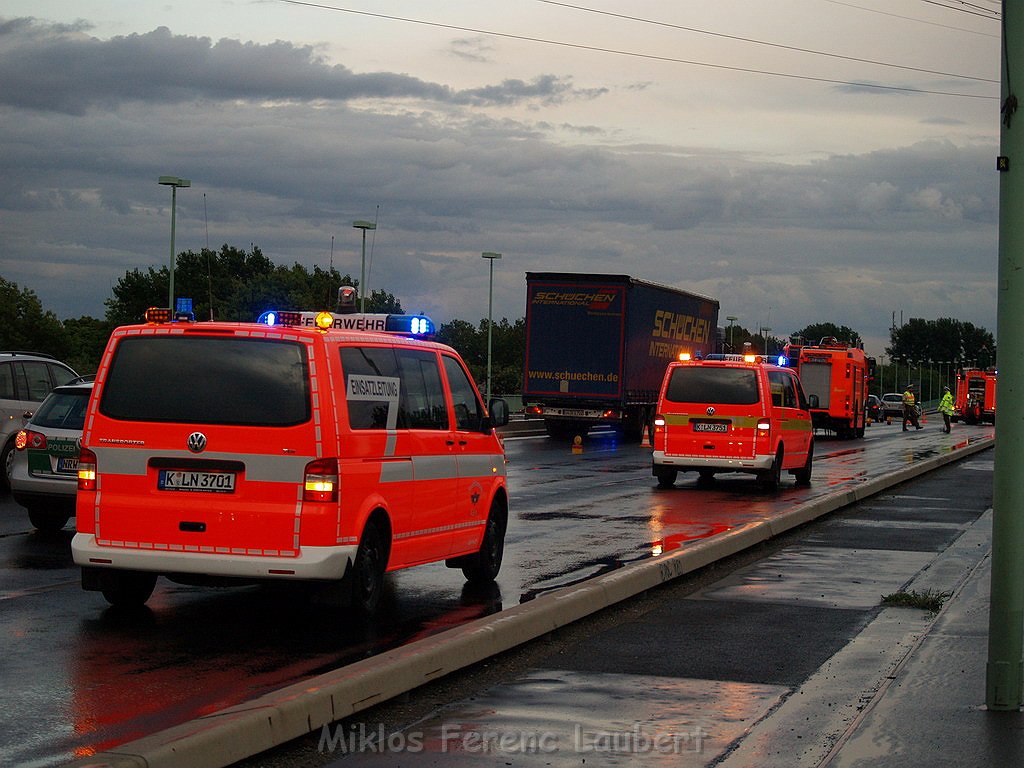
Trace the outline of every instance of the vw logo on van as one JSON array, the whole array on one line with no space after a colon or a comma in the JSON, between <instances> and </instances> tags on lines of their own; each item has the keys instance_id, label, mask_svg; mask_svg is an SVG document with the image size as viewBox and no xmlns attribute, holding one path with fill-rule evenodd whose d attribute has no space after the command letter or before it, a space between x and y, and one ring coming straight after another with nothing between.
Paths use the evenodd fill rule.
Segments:
<instances>
[{"instance_id":1,"label":"vw logo on van","mask_svg":"<svg viewBox=\"0 0 1024 768\"><path fill-rule=\"evenodd\" d=\"M713 406L709 406L706 410L706 415L710 416L714 415L715 411L715 409Z\"/></svg>"},{"instance_id":2,"label":"vw logo on van","mask_svg":"<svg viewBox=\"0 0 1024 768\"><path fill-rule=\"evenodd\" d=\"M207 447L207 438L202 432L194 432L187 437L187 445L189 450L194 453L200 453Z\"/></svg>"}]
</instances>

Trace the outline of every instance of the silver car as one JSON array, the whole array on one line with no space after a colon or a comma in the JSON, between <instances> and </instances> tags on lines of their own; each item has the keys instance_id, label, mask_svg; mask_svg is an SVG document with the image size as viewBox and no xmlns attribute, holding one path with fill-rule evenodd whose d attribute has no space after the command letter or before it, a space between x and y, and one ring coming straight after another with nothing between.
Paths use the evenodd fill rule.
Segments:
<instances>
[{"instance_id":1,"label":"silver car","mask_svg":"<svg viewBox=\"0 0 1024 768\"><path fill-rule=\"evenodd\" d=\"M14 499L28 510L29 519L33 526L42 532L54 532L64 527L75 512L78 461L87 405L93 386L92 381L77 381L56 388L48 395L22 430L16 434L11 477L11 488Z\"/></svg>"},{"instance_id":2,"label":"silver car","mask_svg":"<svg viewBox=\"0 0 1024 768\"><path fill-rule=\"evenodd\" d=\"M25 420L54 387L65 384L77 378L78 374L68 366L51 356L39 353L0 351L0 490L7 490L10 486L10 479L14 449L15 436Z\"/></svg>"}]
</instances>

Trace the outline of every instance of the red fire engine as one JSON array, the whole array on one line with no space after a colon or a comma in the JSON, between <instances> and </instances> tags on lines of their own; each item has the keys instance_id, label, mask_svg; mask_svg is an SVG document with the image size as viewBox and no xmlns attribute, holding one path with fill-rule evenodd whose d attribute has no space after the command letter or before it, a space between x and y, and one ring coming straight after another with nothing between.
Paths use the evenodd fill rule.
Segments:
<instances>
[{"instance_id":1,"label":"red fire engine","mask_svg":"<svg viewBox=\"0 0 1024 768\"><path fill-rule=\"evenodd\" d=\"M953 422L961 419L968 424L976 424L984 422L995 423L996 401L996 388L997 370L993 366L985 369L975 368L965 368L958 371L954 407Z\"/></svg>"},{"instance_id":2,"label":"red fire engine","mask_svg":"<svg viewBox=\"0 0 1024 768\"><path fill-rule=\"evenodd\" d=\"M869 382L875 375L875 359L865 355L862 348L838 341L835 337L824 337L816 344L807 344L801 337L794 337L783 349L791 367L796 368L806 395L817 395L819 407L810 409L814 427L832 430L842 439L864 436L866 421L866 404Z\"/></svg>"}]
</instances>

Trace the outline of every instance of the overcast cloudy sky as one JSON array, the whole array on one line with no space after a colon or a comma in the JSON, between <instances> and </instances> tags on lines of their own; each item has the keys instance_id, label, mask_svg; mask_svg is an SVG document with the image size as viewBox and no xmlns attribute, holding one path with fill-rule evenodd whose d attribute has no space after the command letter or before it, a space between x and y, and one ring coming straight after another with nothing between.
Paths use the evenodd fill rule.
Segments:
<instances>
[{"instance_id":1,"label":"overcast cloudy sky","mask_svg":"<svg viewBox=\"0 0 1024 768\"><path fill-rule=\"evenodd\" d=\"M439 324L457 317L475 322L487 314L487 265L480 252L495 251L495 317L524 315L526 270L624 273L713 295L744 327L770 326L778 337L814 322L832 321L862 331L870 352L881 354L892 319L955 317L995 330L999 111L999 4L994 0L704 0L580 0L579 4L532 0L349 0L344 6L267 0L78 0L4 0L0 14L0 276L33 290L60 317L102 316L111 287L127 270L167 264L171 190L156 183L160 174L190 178L193 186L178 193L177 250L257 245L276 263L329 266L333 236L335 268L359 276L360 234L352 220L378 218L368 283L396 294L408 311L428 311Z\"/></svg>"}]
</instances>

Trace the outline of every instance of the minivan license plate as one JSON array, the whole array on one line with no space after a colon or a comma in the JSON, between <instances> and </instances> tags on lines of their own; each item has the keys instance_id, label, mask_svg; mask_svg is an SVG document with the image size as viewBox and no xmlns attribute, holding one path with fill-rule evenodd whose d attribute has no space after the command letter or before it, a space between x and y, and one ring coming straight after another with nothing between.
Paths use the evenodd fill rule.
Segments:
<instances>
[{"instance_id":1,"label":"minivan license plate","mask_svg":"<svg viewBox=\"0 0 1024 768\"><path fill-rule=\"evenodd\" d=\"M235 489L235 472L217 472L182 470L160 470L158 477L158 489L169 491L232 493Z\"/></svg>"},{"instance_id":2,"label":"minivan license plate","mask_svg":"<svg viewBox=\"0 0 1024 768\"><path fill-rule=\"evenodd\" d=\"M728 424L720 422L693 422L693 430L696 432L705 432L724 433L728 432Z\"/></svg>"}]
</instances>

